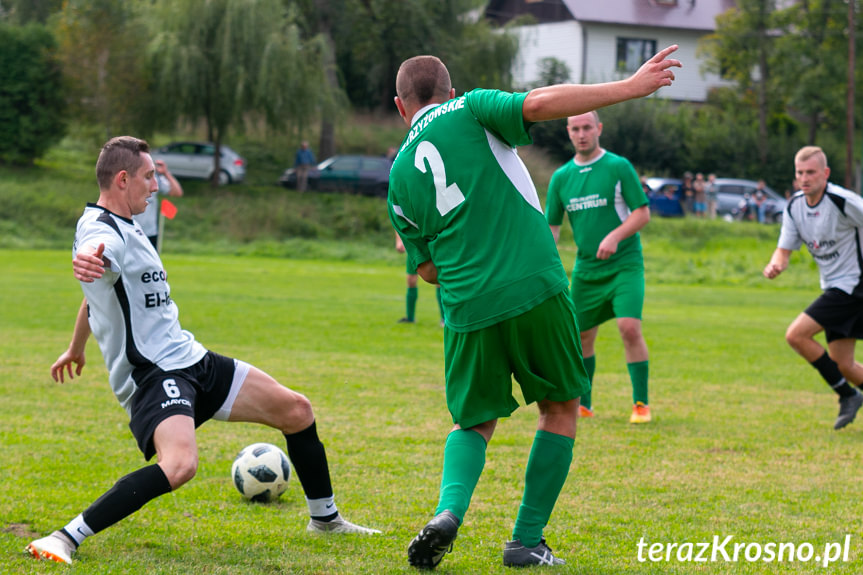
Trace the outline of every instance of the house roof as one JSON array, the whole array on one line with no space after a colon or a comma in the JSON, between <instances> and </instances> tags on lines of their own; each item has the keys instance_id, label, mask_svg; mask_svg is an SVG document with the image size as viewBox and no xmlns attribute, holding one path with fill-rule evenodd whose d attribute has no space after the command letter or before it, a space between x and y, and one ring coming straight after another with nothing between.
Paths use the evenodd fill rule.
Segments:
<instances>
[{"instance_id":1,"label":"house roof","mask_svg":"<svg viewBox=\"0 0 863 575\"><path fill-rule=\"evenodd\" d=\"M716 16L735 6L735 0L678 0L674 6L653 0L562 0L577 21L680 29L714 31Z\"/></svg>"},{"instance_id":2,"label":"house roof","mask_svg":"<svg viewBox=\"0 0 863 575\"><path fill-rule=\"evenodd\" d=\"M735 0L678 0L674 2L659 0L489 0L485 12L486 16L502 24L521 14L532 14L540 23L563 21L575 19L582 22L708 31L714 31L716 16L735 6Z\"/></svg>"}]
</instances>

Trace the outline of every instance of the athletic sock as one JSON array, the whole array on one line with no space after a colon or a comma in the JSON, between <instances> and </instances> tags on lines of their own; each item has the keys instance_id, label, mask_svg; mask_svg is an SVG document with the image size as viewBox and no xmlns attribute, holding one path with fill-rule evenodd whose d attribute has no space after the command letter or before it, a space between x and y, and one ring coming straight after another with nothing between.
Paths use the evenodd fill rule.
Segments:
<instances>
[{"instance_id":1,"label":"athletic sock","mask_svg":"<svg viewBox=\"0 0 863 575\"><path fill-rule=\"evenodd\" d=\"M159 465L155 464L140 469L121 478L106 492L81 514L81 522L90 532L78 530L79 524L74 520L67 527L67 533L79 544L87 536L97 533L121 520L135 512L152 499L171 491L171 487L167 477Z\"/></svg>"},{"instance_id":2,"label":"athletic sock","mask_svg":"<svg viewBox=\"0 0 863 575\"><path fill-rule=\"evenodd\" d=\"M333 500L333 493L326 455L324 446L318 438L315 421L309 427L302 431L292 434L285 434L286 443L289 457L303 489L312 518L320 520L328 521L336 517L338 513Z\"/></svg>"},{"instance_id":3,"label":"athletic sock","mask_svg":"<svg viewBox=\"0 0 863 575\"><path fill-rule=\"evenodd\" d=\"M445 317L444 314L444 310L442 302L441 289L438 285L435 291L441 320L443 321Z\"/></svg>"},{"instance_id":4,"label":"athletic sock","mask_svg":"<svg viewBox=\"0 0 863 575\"><path fill-rule=\"evenodd\" d=\"M829 355L826 351L821 357L811 363L818 371L822 377L835 392L841 397L850 397L858 393L847 381L842 374L834 360Z\"/></svg>"},{"instance_id":5,"label":"athletic sock","mask_svg":"<svg viewBox=\"0 0 863 575\"><path fill-rule=\"evenodd\" d=\"M485 439L478 432L471 430L455 429L447 437L444 453L444 461L439 500L435 515L447 510L451 512L462 522L468 508L474 490L484 467L487 447Z\"/></svg>"},{"instance_id":6,"label":"athletic sock","mask_svg":"<svg viewBox=\"0 0 863 575\"><path fill-rule=\"evenodd\" d=\"M633 392L633 404L640 402L645 405L649 405L648 400L648 361L628 363L627 366L630 376Z\"/></svg>"},{"instance_id":7,"label":"athletic sock","mask_svg":"<svg viewBox=\"0 0 863 575\"><path fill-rule=\"evenodd\" d=\"M416 307L418 296L418 287L407 287L406 302L406 318L410 321L415 321L415 315Z\"/></svg>"},{"instance_id":8,"label":"athletic sock","mask_svg":"<svg viewBox=\"0 0 863 575\"><path fill-rule=\"evenodd\" d=\"M541 540L543 530L548 521L568 474L573 455L574 439L542 430L537 430L526 469L524 494L515 523L512 540L520 540L525 547L535 547Z\"/></svg>"},{"instance_id":9,"label":"athletic sock","mask_svg":"<svg viewBox=\"0 0 863 575\"><path fill-rule=\"evenodd\" d=\"M591 356L583 358L583 362L590 384L590 388L580 399L580 405L581 405L588 409L592 409L592 396L593 382L596 365L596 357L595 354Z\"/></svg>"}]
</instances>

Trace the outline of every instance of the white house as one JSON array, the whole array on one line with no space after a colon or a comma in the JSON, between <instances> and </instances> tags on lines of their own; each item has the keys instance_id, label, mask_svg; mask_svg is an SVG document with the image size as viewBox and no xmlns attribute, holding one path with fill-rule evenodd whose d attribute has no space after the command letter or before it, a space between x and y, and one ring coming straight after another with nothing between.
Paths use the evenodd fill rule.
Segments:
<instances>
[{"instance_id":1,"label":"white house","mask_svg":"<svg viewBox=\"0 0 863 575\"><path fill-rule=\"evenodd\" d=\"M725 84L717 75L702 72L703 63L696 51L698 40L715 30L715 17L736 5L734 0L490 0L486 8L485 16L503 25L522 14L532 14L536 20L535 24L515 27L513 31L520 37L520 47L513 71L515 87L528 88L540 79L540 61L552 57L565 63L569 69L571 82L593 83L613 80L628 76L638 68L644 60L668 45L679 44L679 50L673 55L683 63L683 68L675 70L676 80L673 86L660 89L658 96L681 101L705 101L709 88Z\"/></svg>"}]
</instances>

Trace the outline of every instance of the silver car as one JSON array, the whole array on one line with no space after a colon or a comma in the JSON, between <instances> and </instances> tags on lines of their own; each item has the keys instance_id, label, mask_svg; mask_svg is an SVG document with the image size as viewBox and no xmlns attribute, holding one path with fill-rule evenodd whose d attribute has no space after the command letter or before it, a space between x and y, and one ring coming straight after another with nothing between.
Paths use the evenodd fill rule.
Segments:
<instances>
[{"instance_id":1,"label":"silver car","mask_svg":"<svg viewBox=\"0 0 863 575\"><path fill-rule=\"evenodd\" d=\"M195 142L175 142L154 150L151 154L154 160L162 160L174 176L181 178L211 180L213 175L215 145L211 143ZM246 165L246 160L229 147L221 145L219 184L224 185L243 181L245 177Z\"/></svg>"},{"instance_id":2,"label":"silver car","mask_svg":"<svg viewBox=\"0 0 863 575\"><path fill-rule=\"evenodd\" d=\"M749 199L755 196L758 183L752 180L731 178L716 178L714 184L717 188L717 213L727 218L736 219L744 214L746 210L741 211ZM779 194L766 186L762 189L766 197L765 218L766 222L781 222L784 210L787 204L787 200Z\"/></svg>"}]
</instances>

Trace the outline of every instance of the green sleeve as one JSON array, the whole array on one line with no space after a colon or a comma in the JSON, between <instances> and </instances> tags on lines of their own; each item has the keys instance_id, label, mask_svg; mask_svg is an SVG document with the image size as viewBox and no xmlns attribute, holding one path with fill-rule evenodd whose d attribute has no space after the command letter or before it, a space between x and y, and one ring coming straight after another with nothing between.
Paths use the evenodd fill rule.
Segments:
<instances>
[{"instance_id":1,"label":"green sleeve","mask_svg":"<svg viewBox=\"0 0 863 575\"><path fill-rule=\"evenodd\" d=\"M644 191L637 173L631 163L624 158L622 158L619 177L620 177L623 199L630 210L634 210L650 203Z\"/></svg>"},{"instance_id":2,"label":"green sleeve","mask_svg":"<svg viewBox=\"0 0 863 575\"><path fill-rule=\"evenodd\" d=\"M563 207L559 195L559 190L561 186L559 184L559 179L556 172L550 180L546 201L546 217L547 221L550 226L558 226L562 224L563 218Z\"/></svg>"},{"instance_id":3,"label":"green sleeve","mask_svg":"<svg viewBox=\"0 0 863 575\"><path fill-rule=\"evenodd\" d=\"M407 257L412 267L416 268L422 263L431 259L428 246L415 223L410 214L405 214L403 206L395 205L392 201L388 201L388 211L391 223L401 238L404 245Z\"/></svg>"}]
</instances>

